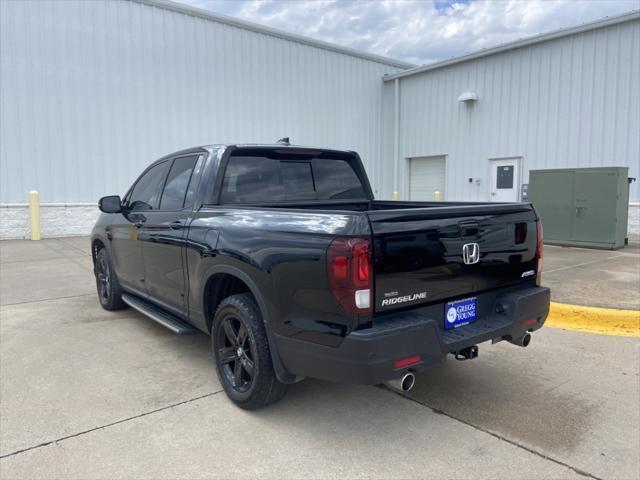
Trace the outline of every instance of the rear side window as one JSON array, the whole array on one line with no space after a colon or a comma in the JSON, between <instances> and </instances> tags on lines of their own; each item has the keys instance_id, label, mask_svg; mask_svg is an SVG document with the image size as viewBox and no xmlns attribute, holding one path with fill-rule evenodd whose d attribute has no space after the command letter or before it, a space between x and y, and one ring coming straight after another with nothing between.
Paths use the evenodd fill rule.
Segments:
<instances>
[{"instance_id":1,"label":"rear side window","mask_svg":"<svg viewBox=\"0 0 640 480\"><path fill-rule=\"evenodd\" d=\"M157 209L159 198L169 165L168 160L152 167L141 176L133 188L128 200L128 207L133 210L148 210Z\"/></svg>"},{"instance_id":2,"label":"rear side window","mask_svg":"<svg viewBox=\"0 0 640 480\"><path fill-rule=\"evenodd\" d=\"M270 203L282 201L324 200L337 199L348 199L367 200L366 194L357 175L347 160L331 158L303 158L299 159L287 158L271 158L264 156L239 156L230 157L223 180L221 203L227 204L240 203Z\"/></svg>"},{"instance_id":3,"label":"rear side window","mask_svg":"<svg viewBox=\"0 0 640 480\"><path fill-rule=\"evenodd\" d=\"M186 194L198 156L179 157L175 159L169 172L160 203L160 210L178 210L184 208Z\"/></svg>"}]
</instances>

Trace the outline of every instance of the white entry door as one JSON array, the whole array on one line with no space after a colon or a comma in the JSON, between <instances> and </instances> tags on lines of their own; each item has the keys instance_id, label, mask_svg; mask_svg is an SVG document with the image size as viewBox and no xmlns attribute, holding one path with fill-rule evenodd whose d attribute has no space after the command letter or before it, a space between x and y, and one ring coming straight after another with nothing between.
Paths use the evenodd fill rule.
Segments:
<instances>
[{"instance_id":1,"label":"white entry door","mask_svg":"<svg viewBox=\"0 0 640 480\"><path fill-rule=\"evenodd\" d=\"M490 160L491 169L490 198L490 202L515 202L519 201L520 183L519 184L520 174L519 170L520 166L520 158L514 158L512 159Z\"/></svg>"},{"instance_id":2,"label":"white entry door","mask_svg":"<svg viewBox=\"0 0 640 480\"><path fill-rule=\"evenodd\" d=\"M416 201L431 201L435 200L434 192L440 192L440 200L444 200L445 196L445 174L446 172L444 156L434 156L430 157L418 157L410 159L409 184L409 199Z\"/></svg>"}]
</instances>

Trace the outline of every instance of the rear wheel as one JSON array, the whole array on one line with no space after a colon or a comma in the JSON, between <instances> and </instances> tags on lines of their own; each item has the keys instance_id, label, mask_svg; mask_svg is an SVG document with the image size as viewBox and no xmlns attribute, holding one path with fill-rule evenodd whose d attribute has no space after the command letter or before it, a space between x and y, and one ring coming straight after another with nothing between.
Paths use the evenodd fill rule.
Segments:
<instances>
[{"instance_id":1,"label":"rear wheel","mask_svg":"<svg viewBox=\"0 0 640 480\"><path fill-rule=\"evenodd\" d=\"M277 380L273 367L264 324L259 310L251 294L232 295L221 302L216 312L212 327L212 347L218 376L228 397L240 407L249 410L261 408L282 398L286 392L287 386Z\"/></svg>"},{"instance_id":2,"label":"rear wheel","mask_svg":"<svg viewBox=\"0 0 640 480\"><path fill-rule=\"evenodd\" d=\"M128 307L122 300L121 296L123 292L111 264L109 253L106 248L102 248L96 253L95 267L96 283L99 300L102 307L107 310L118 310Z\"/></svg>"}]
</instances>

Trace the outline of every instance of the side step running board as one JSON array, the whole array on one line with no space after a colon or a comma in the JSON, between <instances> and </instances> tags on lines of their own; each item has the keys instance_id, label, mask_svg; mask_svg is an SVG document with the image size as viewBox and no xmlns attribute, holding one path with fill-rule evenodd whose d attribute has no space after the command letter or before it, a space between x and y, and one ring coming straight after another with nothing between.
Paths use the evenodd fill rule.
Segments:
<instances>
[{"instance_id":1,"label":"side step running board","mask_svg":"<svg viewBox=\"0 0 640 480\"><path fill-rule=\"evenodd\" d=\"M122 300L131 307L168 329L177 334L194 334L198 332L198 330L175 316L159 308L152 304L132 295L124 293L122 296Z\"/></svg>"}]
</instances>

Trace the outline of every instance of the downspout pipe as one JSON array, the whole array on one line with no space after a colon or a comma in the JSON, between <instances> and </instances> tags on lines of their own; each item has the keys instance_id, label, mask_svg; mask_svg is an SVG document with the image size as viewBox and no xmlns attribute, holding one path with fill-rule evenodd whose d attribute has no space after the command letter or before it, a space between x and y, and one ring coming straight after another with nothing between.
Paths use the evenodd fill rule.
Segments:
<instances>
[{"instance_id":1,"label":"downspout pipe","mask_svg":"<svg viewBox=\"0 0 640 480\"><path fill-rule=\"evenodd\" d=\"M395 77L394 82L394 157L393 180L393 187L392 200L399 200L399 173L400 155L399 138L400 108L400 79Z\"/></svg>"}]
</instances>

